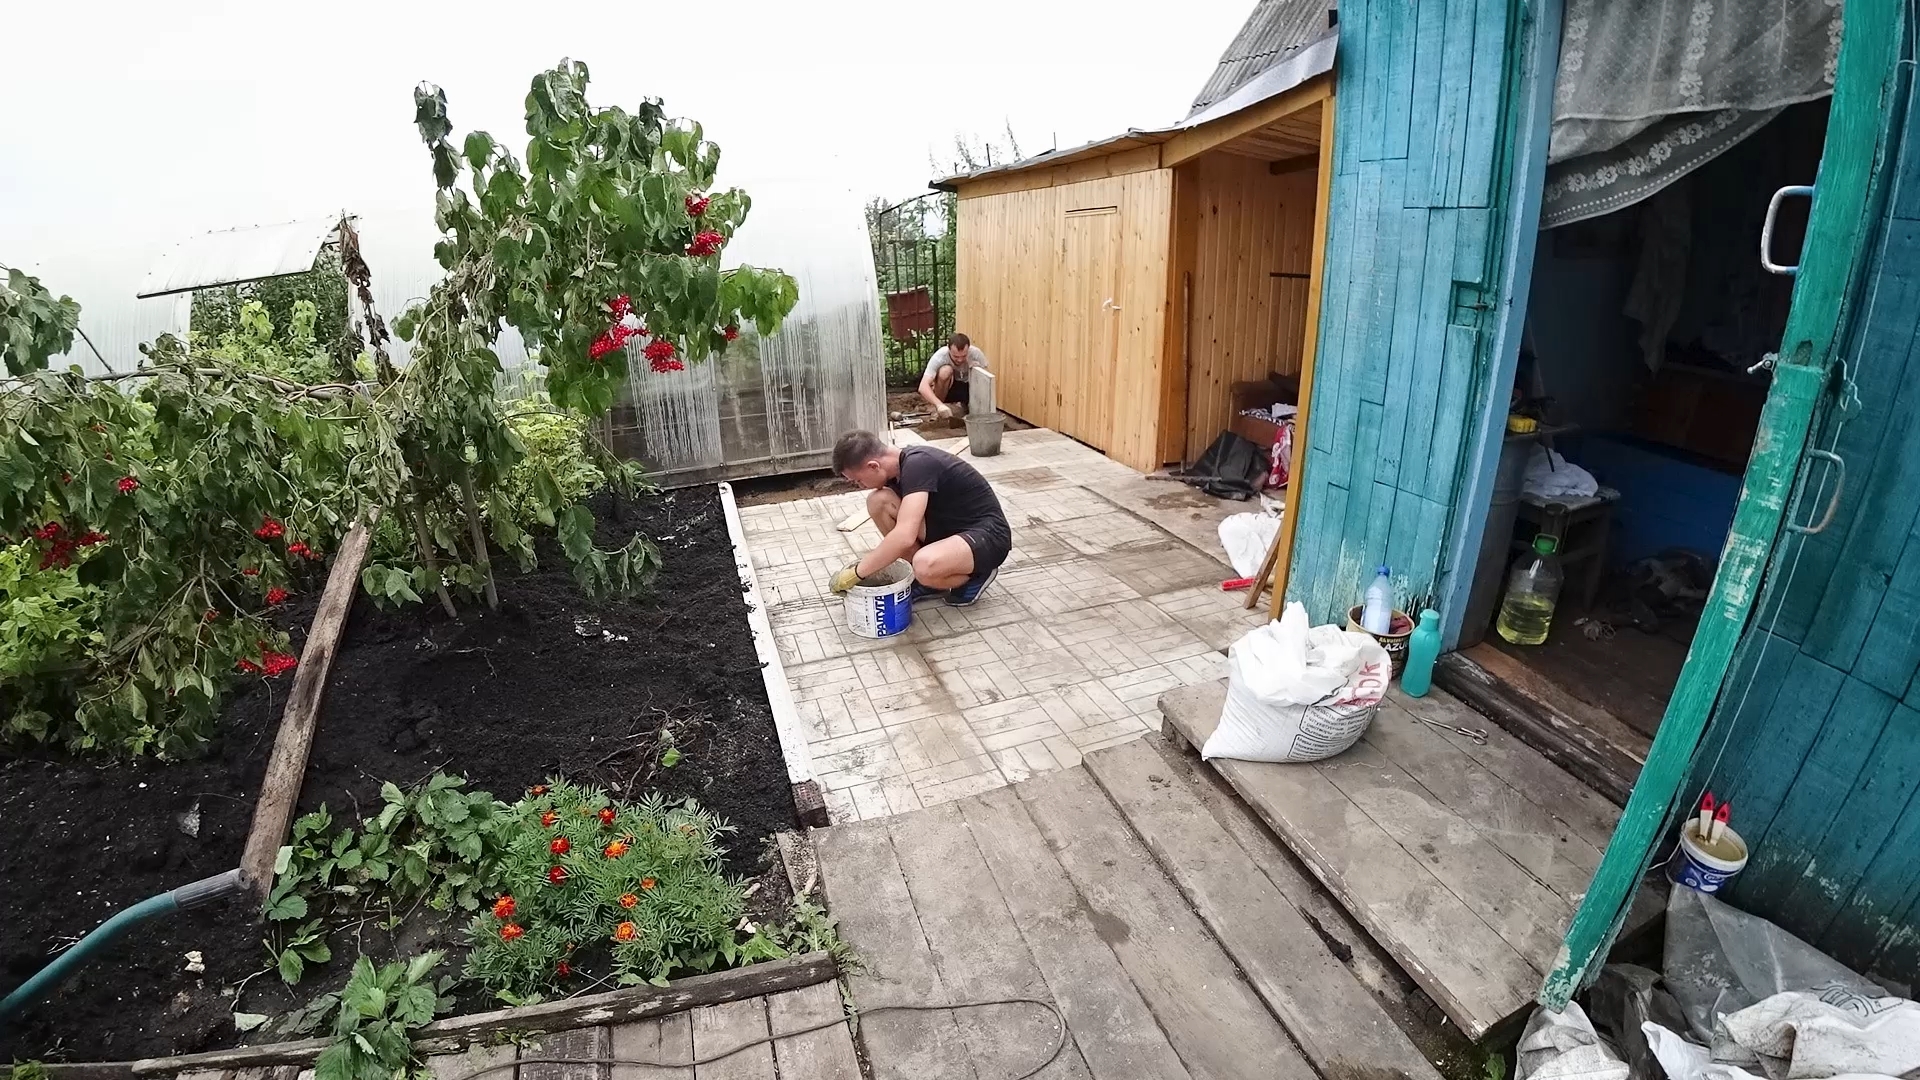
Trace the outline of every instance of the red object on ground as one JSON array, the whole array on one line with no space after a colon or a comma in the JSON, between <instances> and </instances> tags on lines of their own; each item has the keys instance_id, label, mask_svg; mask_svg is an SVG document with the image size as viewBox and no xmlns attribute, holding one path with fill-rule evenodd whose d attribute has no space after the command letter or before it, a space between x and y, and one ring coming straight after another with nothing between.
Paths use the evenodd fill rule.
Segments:
<instances>
[{"instance_id":1,"label":"red object on ground","mask_svg":"<svg viewBox=\"0 0 1920 1080\"><path fill-rule=\"evenodd\" d=\"M1254 577L1243 577L1221 581L1221 591L1237 591L1250 588L1256 580Z\"/></svg>"}]
</instances>

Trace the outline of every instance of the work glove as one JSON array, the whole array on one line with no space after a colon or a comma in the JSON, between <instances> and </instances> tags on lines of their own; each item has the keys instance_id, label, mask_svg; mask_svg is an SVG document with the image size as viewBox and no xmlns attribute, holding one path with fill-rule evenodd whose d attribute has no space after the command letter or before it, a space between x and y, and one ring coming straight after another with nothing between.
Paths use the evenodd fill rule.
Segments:
<instances>
[{"instance_id":1,"label":"work glove","mask_svg":"<svg viewBox=\"0 0 1920 1080\"><path fill-rule=\"evenodd\" d=\"M950 419L953 414L952 408L948 405L943 403L936 406L936 411L938 416L943 419Z\"/></svg>"},{"instance_id":2,"label":"work glove","mask_svg":"<svg viewBox=\"0 0 1920 1080\"><path fill-rule=\"evenodd\" d=\"M833 574L829 580L830 591L835 594L844 594L857 585L860 579L857 562L847 566Z\"/></svg>"}]
</instances>

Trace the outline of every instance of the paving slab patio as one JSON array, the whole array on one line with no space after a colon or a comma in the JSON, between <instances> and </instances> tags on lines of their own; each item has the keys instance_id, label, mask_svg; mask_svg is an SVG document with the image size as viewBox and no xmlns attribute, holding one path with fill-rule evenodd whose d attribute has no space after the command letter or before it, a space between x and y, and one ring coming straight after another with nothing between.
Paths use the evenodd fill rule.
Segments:
<instances>
[{"instance_id":1,"label":"paving slab patio","mask_svg":"<svg viewBox=\"0 0 1920 1080\"><path fill-rule=\"evenodd\" d=\"M1214 499L1175 483L1151 480L1054 431L1036 429L1005 434L1000 456L972 460L998 491L1014 531L1014 550L999 578L978 604L962 609L924 601L907 633L879 641L858 638L846 629L841 601L825 589L830 574L881 539L871 523L844 534L835 526L865 506L861 492L741 508L741 517L774 636L807 737L816 775L834 821L867 820L961 799L1042 773L1075 768L1089 751L1132 740L1158 725L1157 698L1171 688L1207 683L1224 675L1224 648L1265 616L1242 609L1245 593L1222 593L1218 582L1234 575L1218 551L1217 523L1252 505ZM965 440L931 444L958 452Z\"/></svg>"}]
</instances>

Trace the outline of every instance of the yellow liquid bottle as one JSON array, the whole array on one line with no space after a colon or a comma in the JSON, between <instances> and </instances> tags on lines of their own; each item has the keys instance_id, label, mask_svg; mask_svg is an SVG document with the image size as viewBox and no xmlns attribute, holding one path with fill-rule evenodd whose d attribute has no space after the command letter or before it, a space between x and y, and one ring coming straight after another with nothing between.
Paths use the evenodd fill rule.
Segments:
<instances>
[{"instance_id":1,"label":"yellow liquid bottle","mask_svg":"<svg viewBox=\"0 0 1920 1080\"><path fill-rule=\"evenodd\" d=\"M1517 561L1511 573L1496 625L1496 632L1507 642L1519 645L1537 645L1546 642L1564 575L1556 554L1557 538L1542 533L1535 537L1532 552Z\"/></svg>"}]
</instances>

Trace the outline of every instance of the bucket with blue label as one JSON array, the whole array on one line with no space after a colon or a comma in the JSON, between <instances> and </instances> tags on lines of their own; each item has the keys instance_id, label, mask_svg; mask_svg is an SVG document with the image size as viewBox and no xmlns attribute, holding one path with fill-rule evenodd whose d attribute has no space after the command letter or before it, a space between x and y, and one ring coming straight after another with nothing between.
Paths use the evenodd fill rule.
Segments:
<instances>
[{"instance_id":1,"label":"bucket with blue label","mask_svg":"<svg viewBox=\"0 0 1920 1080\"><path fill-rule=\"evenodd\" d=\"M857 636L876 639L898 635L909 628L912 616L911 591L913 580L912 568L901 560L865 579L846 594L844 602L849 629Z\"/></svg>"},{"instance_id":2,"label":"bucket with blue label","mask_svg":"<svg viewBox=\"0 0 1920 1080\"><path fill-rule=\"evenodd\" d=\"M1715 827L1718 834L1711 842L1703 841L1690 817L1681 830L1678 848L1672 857L1669 877L1676 883L1704 893L1715 893L1744 868L1748 859L1748 850L1742 838L1729 827L1722 824Z\"/></svg>"}]
</instances>

